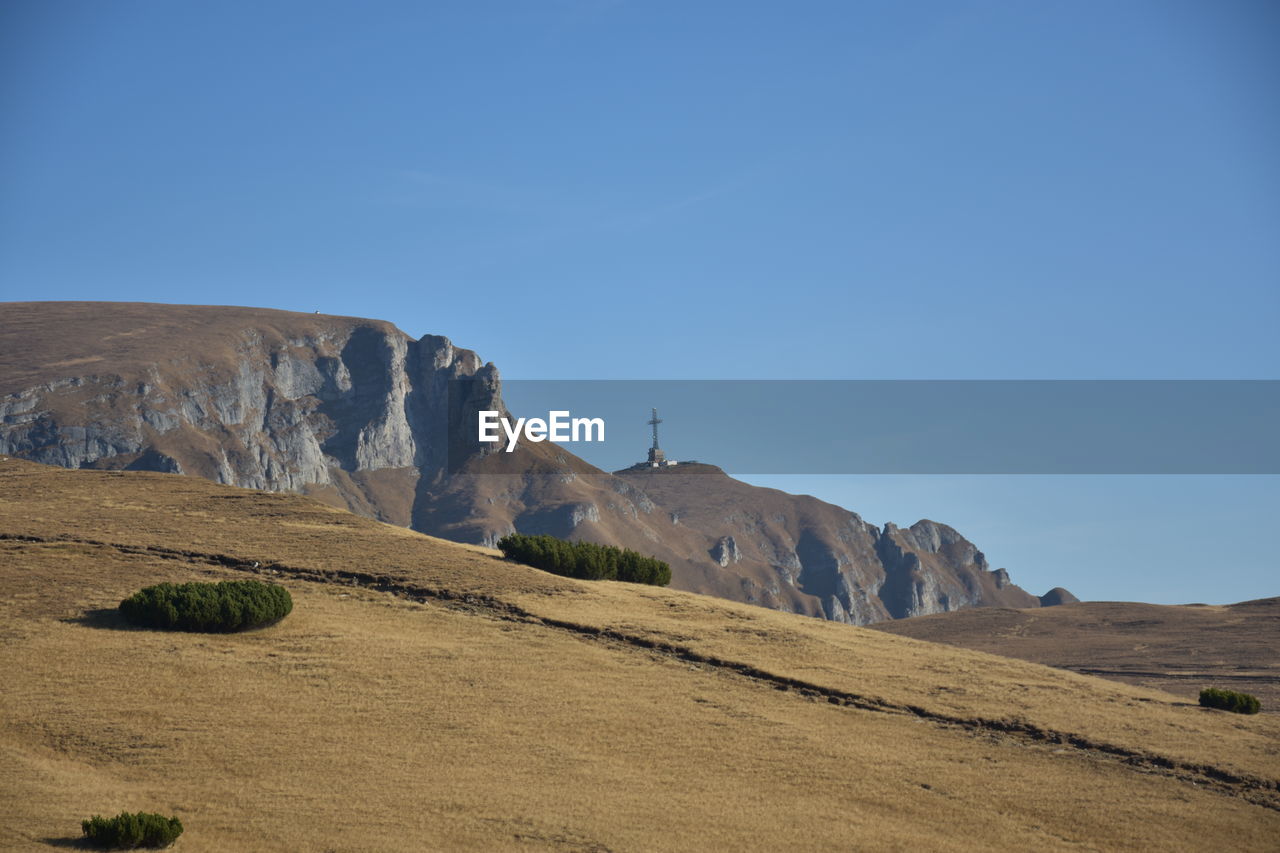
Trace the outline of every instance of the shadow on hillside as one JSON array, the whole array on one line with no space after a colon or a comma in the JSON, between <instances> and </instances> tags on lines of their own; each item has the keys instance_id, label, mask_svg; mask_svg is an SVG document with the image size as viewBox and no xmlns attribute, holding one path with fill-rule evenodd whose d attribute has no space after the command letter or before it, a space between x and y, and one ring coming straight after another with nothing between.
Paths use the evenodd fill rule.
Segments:
<instances>
[{"instance_id":1,"label":"shadow on hillside","mask_svg":"<svg viewBox=\"0 0 1280 853\"><path fill-rule=\"evenodd\" d=\"M51 847L66 849L95 849L88 843L88 839L83 836L65 836L61 837L47 837L39 840L44 844Z\"/></svg>"},{"instance_id":2,"label":"shadow on hillside","mask_svg":"<svg viewBox=\"0 0 1280 853\"><path fill-rule=\"evenodd\" d=\"M186 633L181 629L168 629L135 625L128 622L123 618L117 608L100 608L84 611L81 615L62 619L62 623L78 625L104 630L129 631L145 631L175 633ZM270 628L280 623L286 617L282 616L271 621L239 630L231 633L252 633ZM220 631L195 631L194 633L225 633Z\"/></svg>"},{"instance_id":3,"label":"shadow on hillside","mask_svg":"<svg viewBox=\"0 0 1280 853\"><path fill-rule=\"evenodd\" d=\"M117 608L100 608L84 611L81 615L61 620L66 623L107 630L131 631L142 630L136 626L130 624L122 618Z\"/></svg>"}]
</instances>

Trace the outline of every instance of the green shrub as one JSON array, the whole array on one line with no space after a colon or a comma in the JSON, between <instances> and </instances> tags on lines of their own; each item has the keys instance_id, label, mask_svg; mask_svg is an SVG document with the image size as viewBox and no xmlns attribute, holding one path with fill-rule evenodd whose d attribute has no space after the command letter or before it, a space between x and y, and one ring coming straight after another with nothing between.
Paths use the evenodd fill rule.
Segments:
<instances>
[{"instance_id":1,"label":"green shrub","mask_svg":"<svg viewBox=\"0 0 1280 853\"><path fill-rule=\"evenodd\" d=\"M506 557L559 575L591 580L604 579L663 586L671 581L671 569L667 563L631 550L585 542L572 542L545 535L510 534L496 544Z\"/></svg>"},{"instance_id":2,"label":"green shrub","mask_svg":"<svg viewBox=\"0 0 1280 853\"><path fill-rule=\"evenodd\" d=\"M141 812L135 813L123 812L115 817L109 819L98 816L82 821L83 833L93 845L110 849L127 849L143 847L158 848L172 844L184 830L178 817L167 818L159 814Z\"/></svg>"},{"instance_id":3,"label":"green shrub","mask_svg":"<svg viewBox=\"0 0 1280 853\"><path fill-rule=\"evenodd\" d=\"M1257 714L1261 708L1261 703L1257 698L1249 694L1240 692L1215 688L1207 688L1200 691L1199 702L1200 706L1215 708L1243 714Z\"/></svg>"},{"instance_id":4,"label":"green shrub","mask_svg":"<svg viewBox=\"0 0 1280 853\"><path fill-rule=\"evenodd\" d=\"M284 618L292 609L291 595L284 587L252 580L208 583L161 584L145 588L121 602L119 609L125 620L140 626L159 629L204 632L232 632L260 626Z\"/></svg>"}]
</instances>

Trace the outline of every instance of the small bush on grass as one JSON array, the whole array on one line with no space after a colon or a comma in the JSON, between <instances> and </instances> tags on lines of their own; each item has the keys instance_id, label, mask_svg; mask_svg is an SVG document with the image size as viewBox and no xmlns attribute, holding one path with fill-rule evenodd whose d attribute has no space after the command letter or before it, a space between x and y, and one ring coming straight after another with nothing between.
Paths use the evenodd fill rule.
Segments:
<instances>
[{"instance_id":1,"label":"small bush on grass","mask_svg":"<svg viewBox=\"0 0 1280 853\"><path fill-rule=\"evenodd\" d=\"M82 821L83 833L92 845L109 849L156 848L165 847L173 843L184 830L178 817L167 818L159 814L141 812L135 813L123 812L112 818L95 817Z\"/></svg>"},{"instance_id":2,"label":"small bush on grass","mask_svg":"<svg viewBox=\"0 0 1280 853\"><path fill-rule=\"evenodd\" d=\"M496 544L506 557L546 571L565 576L591 580L604 579L664 586L671 581L671 569L667 563L631 550L585 542L572 542L545 535L510 534Z\"/></svg>"},{"instance_id":3,"label":"small bush on grass","mask_svg":"<svg viewBox=\"0 0 1280 853\"><path fill-rule=\"evenodd\" d=\"M1261 707L1260 701L1252 695L1245 693L1215 688L1207 688L1200 691L1199 702L1200 706L1215 708L1243 714L1255 714L1259 712Z\"/></svg>"},{"instance_id":4,"label":"small bush on grass","mask_svg":"<svg viewBox=\"0 0 1280 853\"><path fill-rule=\"evenodd\" d=\"M252 580L208 583L161 584L144 588L119 604L120 613L127 621L140 626L159 629L201 632L233 632L260 626L284 618L292 609L291 595L284 587Z\"/></svg>"}]
</instances>

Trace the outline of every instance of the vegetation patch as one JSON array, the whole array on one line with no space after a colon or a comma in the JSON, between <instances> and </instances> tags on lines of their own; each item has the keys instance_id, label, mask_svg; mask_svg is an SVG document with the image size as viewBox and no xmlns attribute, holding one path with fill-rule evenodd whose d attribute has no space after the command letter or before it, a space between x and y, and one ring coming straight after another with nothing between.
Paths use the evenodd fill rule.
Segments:
<instances>
[{"instance_id":1,"label":"vegetation patch","mask_svg":"<svg viewBox=\"0 0 1280 853\"><path fill-rule=\"evenodd\" d=\"M198 632L233 632L261 626L281 619L292 610L292 600L288 590L281 586L252 580L245 581L197 582L178 584L165 583L144 588L120 603L119 611L130 623L149 628Z\"/></svg>"},{"instance_id":2,"label":"vegetation patch","mask_svg":"<svg viewBox=\"0 0 1280 853\"><path fill-rule=\"evenodd\" d=\"M1215 688L1207 688L1200 691L1199 702L1201 706L1220 709L1243 714L1258 714L1261 708L1261 703L1255 696L1246 693Z\"/></svg>"},{"instance_id":3,"label":"vegetation patch","mask_svg":"<svg viewBox=\"0 0 1280 853\"><path fill-rule=\"evenodd\" d=\"M95 817L82 821L83 832L90 844L108 849L160 848L172 844L184 830L178 817L167 818L159 814L141 812L135 813L124 812L112 818Z\"/></svg>"},{"instance_id":4,"label":"vegetation patch","mask_svg":"<svg viewBox=\"0 0 1280 853\"><path fill-rule=\"evenodd\" d=\"M563 576L592 580L602 579L665 586L671 581L671 569L668 563L632 550L586 542L572 542L545 535L510 534L496 544L506 557L537 568Z\"/></svg>"}]
</instances>

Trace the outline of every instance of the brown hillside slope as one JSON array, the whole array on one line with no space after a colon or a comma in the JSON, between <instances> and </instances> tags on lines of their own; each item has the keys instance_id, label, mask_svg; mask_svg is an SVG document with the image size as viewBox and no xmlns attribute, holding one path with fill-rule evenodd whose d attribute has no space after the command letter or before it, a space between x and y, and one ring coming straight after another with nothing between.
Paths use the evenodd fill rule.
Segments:
<instances>
[{"instance_id":1,"label":"brown hillside slope","mask_svg":"<svg viewBox=\"0 0 1280 853\"><path fill-rule=\"evenodd\" d=\"M1242 717L1204 710L1165 694L989 655L662 589L570 581L506 562L488 553L370 521L298 496L244 491L171 475L64 470L0 460L0 664L7 677L0 712L0 844L21 850L66 845L84 815L142 808L179 814L188 827L185 850L549 848L556 849L775 849L794 846L953 849L1198 849L1206 838L1229 838L1238 849L1268 849L1280 831L1280 725L1274 716ZM108 608L147 582L256 575L284 582L296 596L295 612L277 626L238 636L183 635L123 629Z\"/></svg>"},{"instance_id":2,"label":"brown hillside slope","mask_svg":"<svg viewBox=\"0 0 1280 853\"><path fill-rule=\"evenodd\" d=\"M376 328L389 334L398 332L390 322L233 306L217 307L144 303L65 302L37 303L0 303L0 394L9 394L65 376L93 376L105 370L131 381L143 380L158 364L185 363L196 370L195 355L203 369L220 368L234 373L240 354L238 347L245 329L253 329L277 347L298 337L319 337L336 327L356 324Z\"/></svg>"},{"instance_id":3,"label":"brown hillside slope","mask_svg":"<svg viewBox=\"0 0 1280 853\"><path fill-rule=\"evenodd\" d=\"M1029 610L994 608L919 617L875 626L887 633L999 654L1166 691L1194 700L1203 687L1213 686L1246 691L1261 698L1265 710L1280 711L1280 598L1270 598L1224 606L1197 605L1167 606L1128 602L1086 602Z\"/></svg>"}]
</instances>

